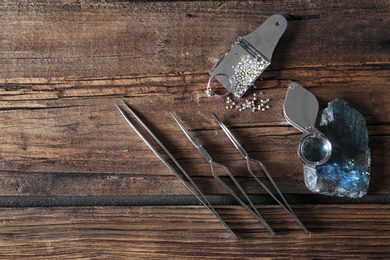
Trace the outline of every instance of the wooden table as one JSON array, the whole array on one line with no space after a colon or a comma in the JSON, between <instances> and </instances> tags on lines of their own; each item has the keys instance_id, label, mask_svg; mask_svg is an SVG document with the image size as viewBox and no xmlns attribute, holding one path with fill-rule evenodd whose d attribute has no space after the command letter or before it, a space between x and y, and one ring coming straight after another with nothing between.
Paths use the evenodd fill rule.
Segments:
<instances>
[{"instance_id":1,"label":"wooden table","mask_svg":"<svg viewBox=\"0 0 390 260\"><path fill-rule=\"evenodd\" d=\"M390 257L390 33L390 1L300 1L235 1L99 2L58 1L54 3L0 3L0 119L2 132L0 150L0 258L74 259L78 258L99 259L162 258L180 259L193 258L205 259L304 258L346 259ZM287 85L295 80L318 97L321 109L335 97L346 99L364 115L368 125L372 155L371 183L368 196L356 200L312 194L305 188L301 163L295 151L301 134L284 120L282 108ZM251 32L273 13L280 13L287 18L289 26L274 53L272 64L255 84L270 100L271 110L256 113L226 110L224 99L207 97L205 93L209 71L237 37ZM114 106L121 100L127 101L156 133L206 194L221 215L241 239L237 241L206 208L202 206L158 159L127 124ZM273 237L220 187L211 176L208 165L182 133L171 117L172 111L204 145L216 161L226 164L239 179L277 235ZM310 231L309 236L249 178L244 162L211 116L211 111L216 112L244 145L251 157L262 160L291 204L297 215Z\"/></svg>"}]
</instances>

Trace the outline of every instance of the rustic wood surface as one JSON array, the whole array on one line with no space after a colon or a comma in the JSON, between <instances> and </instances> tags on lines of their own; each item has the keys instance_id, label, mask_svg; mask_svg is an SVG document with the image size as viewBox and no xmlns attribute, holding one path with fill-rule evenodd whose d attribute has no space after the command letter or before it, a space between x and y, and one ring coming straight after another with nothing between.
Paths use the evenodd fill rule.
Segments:
<instances>
[{"instance_id":1,"label":"rustic wood surface","mask_svg":"<svg viewBox=\"0 0 390 260\"><path fill-rule=\"evenodd\" d=\"M168 258L322 258L390 258L390 206L390 85L390 1L356 1L292 0L283 2L275 1L136 1L132 2L112 1L70 1L0 2L0 159L0 254L2 258L87 258L91 259ZM301 134L284 120L282 108L287 85L295 80L316 95L322 108L333 98L345 98L365 116L369 132L372 157L370 193L362 200L340 200L336 198L313 195L304 187L301 164L295 152ZM264 192L246 175L244 162L210 115L212 110L226 123L253 158L262 160L283 192L293 199L297 214L312 233L307 237L277 206L259 203L259 207L279 232L277 237L272 237L237 205L224 205L217 208L243 239L236 241L205 208L194 205L180 205L192 195L163 165L125 122L114 106L122 100L130 104L161 139L206 194L227 197L226 192L212 179L208 166L173 121L171 113L175 114L204 145L216 161L226 164L234 173L249 193L260 201ZM209 71L238 36L250 33L273 13L280 13L288 19L288 28L275 50L271 65L256 84L258 90L271 100L271 109L265 112L252 113L225 110L224 100L205 96ZM118 206L145 197L151 196L156 205ZM160 206L158 200L170 199L172 206Z\"/></svg>"},{"instance_id":2,"label":"rustic wood surface","mask_svg":"<svg viewBox=\"0 0 390 260\"><path fill-rule=\"evenodd\" d=\"M271 206L260 206L258 209L277 232L277 236L273 237L264 230L261 225L257 222L240 207L218 207L217 209L242 239L236 241L207 209L196 207L81 207L57 208L4 208L0 213L0 220L3 225L0 237L0 257L5 258L11 255L18 259L27 258L46 259L50 258L65 259L85 258L90 259L141 259L145 258L196 259L236 259L313 258L340 259L340 255L345 259L367 258L372 259L388 258L388 242L390 238L390 205L320 205L318 206L299 206L295 208L297 214L312 232L308 236L278 208Z\"/></svg>"}]
</instances>

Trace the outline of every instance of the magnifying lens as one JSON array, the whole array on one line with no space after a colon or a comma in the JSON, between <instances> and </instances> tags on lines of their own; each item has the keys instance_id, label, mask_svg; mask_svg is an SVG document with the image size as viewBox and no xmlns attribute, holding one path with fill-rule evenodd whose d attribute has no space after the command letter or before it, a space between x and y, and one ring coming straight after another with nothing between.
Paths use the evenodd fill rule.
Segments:
<instances>
[{"instance_id":1,"label":"magnifying lens","mask_svg":"<svg viewBox=\"0 0 390 260\"><path fill-rule=\"evenodd\" d=\"M298 147L298 155L305 163L310 164L320 165L325 163L331 156L332 148L330 141L321 133L313 133L309 134L303 135Z\"/></svg>"},{"instance_id":2,"label":"magnifying lens","mask_svg":"<svg viewBox=\"0 0 390 260\"><path fill-rule=\"evenodd\" d=\"M283 107L284 115L286 121L299 130L303 132L303 134L298 147L298 155L305 164L320 165L328 161L332 153L332 146L328 138L317 129L315 128L315 124L319 109L319 105L315 96L310 92L298 84L294 82L289 85Z\"/></svg>"}]
</instances>

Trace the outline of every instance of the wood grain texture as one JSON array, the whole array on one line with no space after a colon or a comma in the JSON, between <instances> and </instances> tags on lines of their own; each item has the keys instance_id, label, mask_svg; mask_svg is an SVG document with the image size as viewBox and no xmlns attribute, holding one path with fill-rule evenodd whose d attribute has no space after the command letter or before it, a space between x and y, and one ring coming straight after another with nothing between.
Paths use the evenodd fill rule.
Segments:
<instances>
[{"instance_id":1,"label":"wood grain texture","mask_svg":"<svg viewBox=\"0 0 390 260\"><path fill-rule=\"evenodd\" d=\"M2 208L0 212L1 231L0 236L0 257L46 259L128 259L132 258L141 259L252 259L265 258L280 259L295 258L326 259L355 258L384 259L390 255L389 243L390 239L389 219L390 209L388 205L319 205L315 206L294 206L296 213L310 230L310 235L306 235L286 214L277 207L269 206L259 206L259 210L278 234L273 237L243 209L231 206L216 208L220 214L242 239L236 240L224 228L213 215L203 208L193 207L80 207L56 208Z\"/></svg>"},{"instance_id":2,"label":"wood grain texture","mask_svg":"<svg viewBox=\"0 0 390 260\"><path fill-rule=\"evenodd\" d=\"M1 25L2 37L2 62L0 70L4 78L46 78L72 76L78 78L135 75L176 74L184 72L199 73L208 72L237 36L246 34L254 29L271 14L280 13L290 19L289 29L278 46L273 62L273 68L284 67L377 64L388 64L388 15L389 5L387 1L358 1L342 3L338 1L318 1L250 2L231 1L227 2L160 2L146 3L142 2L122 3L43 3L4 3L0 6L3 21Z\"/></svg>"},{"instance_id":3,"label":"wood grain texture","mask_svg":"<svg viewBox=\"0 0 390 260\"><path fill-rule=\"evenodd\" d=\"M306 87L318 97L321 107L335 97L345 98L365 116L368 125L373 158L371 194L388 194L390 185L388 154L390 143L389 138L390 106L389 75L388 18L389 3L379 1L346 3L317 1L254 2L186 2L74 3L70 2L44 3L0 3L1 24L0 65L0 120L2 127L0 157L1 187L0 196L46 196L185 195L190 194L172 175L126 124L114 107L121 99L125 99L155 131L207 194L224 194L223 190L211 179L208 166L185 138L173 121L169 113L174 112L200 140L217 161L227 164L240 179L250 194L264 193L247 176L243 162L210 116L211 111L216 112L237 136L252 157L262 160L284 192L305 194L301 164L295 153L300 134L285 122L282 111L283 99L287 84L294 80ZM236 37L250 32L272 13L282 13L289 21L289 27L275 51L272 64L257 85L271 101L272 109L265 113L241 113L225 111L223 100L205 97L204 91L207 80L207 73Z\"/></svg>"},{"instance_id":4,"label":"wood grain texture","mask_svg":"<svg viewBox=\"0 0 390 260\"><path fill-rule=\"evenodd\" d=\"M179 198L190 193L162 164L125 122L114 106L123 100L129 103L161 139L206 194L226 194L210 175L209 167L174 123L169 113L174 113L202 143L215 160L229 166L250 195L260 195L264 193L247 175L244 163L211 116L212 110L226 123L253 158L260 159L268 168L281 190L296 199L293 209L312 234L306 236L291 219L274 205L259 205L259 210L275 229L278 236L272 237L251 216L238 206L220 206L216 209L242 239L237 242L206 208L196 206L146 207L60 207L0 208L0 259L35 259L192 259L324 258L329 259L386 258L390 256L389 204L346 205L335 198L331 205L315 205L322 200L313 201L303 183L302 166L295 152L301 134L284 121L282 107L287 85L294 80L308 89L318 98L321 108L336 97L346 99L365 116L369 130L372 159L371 181L368 199L360 202L368 203L372 197L380 197L383 203L388 203L390 191L390 34L390 3L386 1L289 0L285 1L66 1L0 2L0 201L11 200L1 205L19 205L16 199L31 198L48 202L46 206L59 205L68 198L67 206L80 197L86 205L98 205L87 201L111 199L110 205L122 205L118 198L130 199L145 196L153 198ZM288 19L288 28L275 50L271 65L256 83L257 89L270 99L271 109L263 113L227 111L223 99L205 97L209 71L237 37L251 32L273 13L280 13ZM304 205L300 198L315 204Z\"/></svg>"},{"instance_id":5,"label":"wood grain texture","mask_svg":"<svg viewBox=\"0 0 390 260\"><path fill-rule=\"evenodd\" d=\"M209 194L219 194L224 192L211 180L208 166L179 131L170 116L171 111L178 116L218 161L228 165L247 187L249 193L263 193L248 180L243 162L213 121L210 112L215 111L238 137L252 157L260 159L270 170L285 193L307 193L303 183L301 164L297 158L295 150L300 134L285 122L282 111L283 99L287 84L294 80L306 87L318 97L321 107L335 97L345 98L365 116L368 126L373 157L371 193L384 194L389 193L389 125L390 119L389 62L390 58L387 35L389 3L379 1L346 3L317 1L305 2L288 1L281 3L271 2L233 2L75 3L1 3L0 8L1 17L0 72L0 120L2 127L0 159L2 196L35 195L59 196L66 195L175 195L188 193L125 123L114 107L123 98L142 115L192 176L198 177L204 191ZM271 101L272 109L265 113L238 113L225 110L223 100L205 97L204 91L207 80L207 73L236 37L250 32L272 13L282 13L289 21L288 30L279 43L271 67L262 75L263 80L256 83Z\"/></svg>"},{"instance_id":6,"label":"wood grain texture","mask_svg":"<svg viewBox=\"0 0 390 260\"><path fill-rule=\"evenodd\" d=\"M86 193L96 195L145 195L156 194L167 195L188 194L180 184L125 122L115 108L115 104L120 103L120 97L97 97L99 98L67 99L36 101L42 106L31 109L24 108L23 102L11 103L20 107L6 108L0 112L4 131L0 139L3 147L1 151L2 195L34 195L34 192L51 196L62 195L81 195ZM191 176L208 178L199 182L209 183L210 173L208 165L191 145L171 118L170 112L174 112L203 144L216 160L229 166L237 176L246 177L245 164L211 116L211 111L215 111L232 130L252 157L262 160L284 191L290 193L303 193L307 192L303 184L302 166L296 155L296 148L301 135L286 123L281 110L285 88L281 87L270 88L265 92L271 99L272 109L264 113L242 113L226 111L222 100L205 98L203 94L203 87L199 86L195 93L183 94L172 93L162 95L134 96L125 98L140 114L188 171ZM354 106L363 111L368 123L373 160L372 167L373 180L371 190L375 193L388 193L389 179L381 174L389 173L389 163L387 159L389 148L389 129L387 121L389 108L388 92L378 85L376 89L364 87L344 87L342 92L335 87L308 87L322 100L329 99L326 95L341 96L352 101ZM383 95L367 100L368 91L382 91ZM220 189L211 183L211 187L205 189L206 193L219 193ZM16 188L10 183L26 183L25 188ZM150 182L149 189L144 189L149 177ZM249 187L251 193L256 193L258 189ZM94 177L88 174L101 174ZM100 177L107 174L113 177Z\"/></svg>"}]
</instances>

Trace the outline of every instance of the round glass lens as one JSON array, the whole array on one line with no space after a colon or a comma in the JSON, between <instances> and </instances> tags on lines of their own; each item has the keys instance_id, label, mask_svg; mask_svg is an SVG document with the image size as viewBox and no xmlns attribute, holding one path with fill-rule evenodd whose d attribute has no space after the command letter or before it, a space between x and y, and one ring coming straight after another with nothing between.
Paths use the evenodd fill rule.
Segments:
<instances>
[{"instance_id":1,"label":"round glass lens","mask_svg":"<svg viewBox=\"0 0 390 260\"><path fill-rule=\"evenodd\" d=\"M303 158L303 159L309 163L317 163L324 162L329 158L326 158L330 156L331 148L329 141L325 138L317 135L313 135L306 137L302 142L300 148L300 154Z\"/></svg>"}]
</instances>

